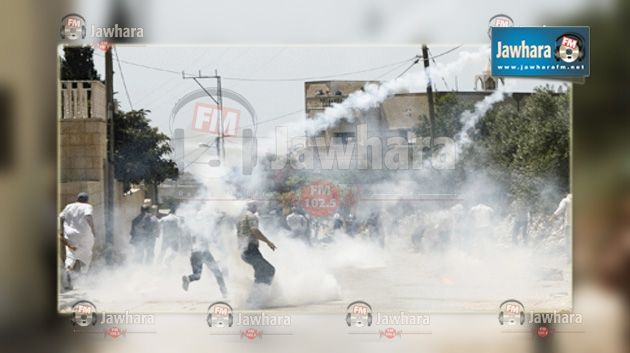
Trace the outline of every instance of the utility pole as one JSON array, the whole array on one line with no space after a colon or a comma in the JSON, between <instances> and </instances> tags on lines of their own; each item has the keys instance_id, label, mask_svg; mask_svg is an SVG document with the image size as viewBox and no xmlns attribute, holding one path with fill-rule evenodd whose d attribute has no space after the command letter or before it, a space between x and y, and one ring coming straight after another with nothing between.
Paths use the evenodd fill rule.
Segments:
<instances>
[{"instance_id":1,"label":"utility pole","mask_svg":"<svg viewBox=\"0 0 630 353\"><path fill-rule=\"evenodd\" d=\"M430 147L431 151L433 151L435 139L435 114L433 93L432 84L429 71L429 63L430 61L427 44L423 44L422 49L422 56L426 75L427 79L427 94L429 110L430 134Z\"/></svg>"},{"instance_id":2,"label":"utility pole","mask_svg":"<svg viewBox=\"0 0 630 353\"><path fill-rule=\"evenodd\" d=\"M182 79L193 79L218 107L218 111L219 127L220 131L216 143L217 151L217 155L221 157L222 161L225 161L224 127L223 124L223 106L222 93L221 76L219 76L217 70L215 70L215 76L205 76L201 74L201 71L199 71L197 76L191 76L182 71ZM217 96L216 98L198 81L201 79L216 79L217 83Z\"/></svg>"},{"instance_id":3,"label":"utility pole","mask_svg":"<svg viewBox=\"0 0 630 353\"><path fill-rule=\"evenodd\" d=\"M225 158L225 144L223 118L222 119L223 113L222 86L221 82L221 78L218 74L217 70L215 68L215 75L217 82L217 96L219 104L218 105L219 107L218 116L220 124L220 131L222 159L224 162Z\"/></svg>"},{"instance_id":4,"label":"utility pole","mask_svg":"<svg viewBox=\"0 0 630 353\"><path fill-rule=\"evenodd\" d=\"M107 141L108 147L106 167L106 188L105 211L105 238L106 248L105 253L106 263L112 264L112 255L114 243L114 111L115 107L113 97L113 72L112 49L110 45L105 54L105 69L107 122Z\"/></svg>"}]
</instances>

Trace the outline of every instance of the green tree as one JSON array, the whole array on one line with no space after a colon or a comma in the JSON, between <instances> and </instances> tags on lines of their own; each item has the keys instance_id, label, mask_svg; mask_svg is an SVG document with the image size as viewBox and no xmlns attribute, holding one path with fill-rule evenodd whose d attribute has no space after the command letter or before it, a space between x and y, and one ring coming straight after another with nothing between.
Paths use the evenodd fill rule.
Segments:
<instances>
[{"instance_id":1,"label":"green tree","mask_svg":"<svg viewBox=\"0 0 630 353\"><path fill-rule=\"evenodd\" d=\"M437 93L435 96L435 112L436 116L435 123L435 133L437 137L443 136L448 137L452 137L462 129L463 125L461 121L461 114L465 111L473 108L473 104L469 102L467 104L462 102L457 96L457 92L446 92L444 93Z\"/></svg>"},{"instance_id":2,"label":"green tree","mask_svg":"<svg viewBox=\"0 0 630 353\"><path fill-rule=\"evenodd\" d=\"M562 194L569 191L569 112L568 95L554 93L550 88L537 88L532 95L524 99L520 111L510 104L503 104L494 108L480 121L475 134L476 143L470 148L477 153L468 152L467 156L477 156L471 159L475 164L480 165L491 174L493 178L505 186L516 197L522 197L531 201L544 199L548 197L551 199L558 195L550 195L549 190L556 190ZM545 207L544 202L536 204L540 207Z\"/></svg>"},{"instance_id":3,"label":"green tree","mask_svg":"<svg viewBox=\"0 0 630 353\"><path fill-rule=\"evenodd\" d=\"M156 128L149 125L150 120L146 117L150 111L141 109L127 112L118 111L114 114L115 140L114 162L116 179L123 182L125 191L129 190L131 184L145 183L145 185L151 185L155 188L166 179L178 179L178 169L174 161L164 157L172 152L168 137Z\"/></svg>"},{"instance_id":4,"label":"green tree","mask_svg":"<svg viewBox=\"0 0 630 353\"><path fill-rule=\"evenodd\" d=\"M94 66L93 57L93 48L89 46L83 46L81 47L64 47L64 56L61 60L61 80L100 80L100 76Z\"/></svg>"}]
</instances>

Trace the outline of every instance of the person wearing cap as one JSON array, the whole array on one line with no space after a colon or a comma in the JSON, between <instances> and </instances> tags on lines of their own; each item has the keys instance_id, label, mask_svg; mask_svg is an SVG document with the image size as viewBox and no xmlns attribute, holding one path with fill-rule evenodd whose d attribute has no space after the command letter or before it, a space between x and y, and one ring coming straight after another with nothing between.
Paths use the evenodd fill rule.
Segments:
<instances>
[{"instance_id":1,"label":"person wearing cap","mask_svg":"<svg viewBox=\"0 0 630 353\"><path fill-rule=\"evenodd\" d=\"M256 214L257 206L253 200L246 204L246 207L241 214L237 223L237 237L242 260L252 266L254 270L255 283L271 285L275 273L275 269L262 255L259 249L259 241L262 241L268 245L270 249L275 250L276 248L275 244L268 239L259 229L258 224L259 222Z\"/></svg>"},{"instance_id":2,"label":"person wearing cap","mask_svg":"<svg viewBox=\"0 0 630 353\"><path fill-rule=\"evenodd\" d=\"M62 278L62 284L64 289L68 290L72 289L72 280L71 273L75 273L79 272L84 273L88 271L92 258L92 252L95 234L93 218L93 207L88 202L88 193L82 192L77 195L77 201L67 205L59 215L63 232L61 236L61 240L65 248L64 274Z\"/></svg>"},{"instance_id":3,"label":"person wearing cap","mask_svg":"<svg viewBox=\"0 0 630 353\"><path fill-rule=\"evenodd\" d=\"M156 239L159 235L159 220L151 213L152 205L151 199L145 199L142 205L140 214L134 218L132 222L130 243L135 247L135 258L138 263L150 264L153 260Z\"/></svg>"}]
</instances>

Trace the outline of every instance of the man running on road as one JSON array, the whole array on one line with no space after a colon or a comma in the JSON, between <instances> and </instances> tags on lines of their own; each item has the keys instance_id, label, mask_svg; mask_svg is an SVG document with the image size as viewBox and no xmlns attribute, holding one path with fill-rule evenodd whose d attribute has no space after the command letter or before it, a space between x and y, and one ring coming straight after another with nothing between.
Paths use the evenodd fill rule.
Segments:
<instances>
[{"instance_id":1,"label":"man running on road","mask_svg":"<svg viewBox=\"0 0 630 353\"><path fill-rule=\"evenodd\" d=\"M92 260L92 252L94 244L95 230L92 214L94 209L88 202L88 194L84 192L78 193L77 202L68 204L59 215L63 232L61 239L65 247L66 252L65 265L65 270L62 282L64 289L68 290L72 289L72 283L71 272L78 273L76 272L86 273Z\"/></svg>"},{"instance_id":2,"label":"man running on road","mask_svg":"<svg viewBox=\"0 0 630 353\"><path fill-rule=\"evenodd\" d=\"M214 275L219 286L219 288L224 299L227 299L228 294L223 275L218 265L210 251L210 234L206 233L201 234L196 234L193 238L192 250L190 258L190 261L193 273L182 277L182 288L187 291L190 283L191 282L199 280L201 277L204 263L209 268ZM213 228L213 231L217 229L220 220L216 220L216 224Z\"/></svg>"},{"instance_id":3,"label":"man running on road","mask_svg":"<svg viewBox=\"0 0 630 353\"><path fill-rule=\"evenodd\" d=\"M245 209L240 216L237 225L237 233L239 248L242 260L252 266L254 270L255 283L260 283L269 285L271 284L275 273L275 269L268 261L264 259L259 249L259 241L263 241L268 245L270 249L275 250L276 248L275 244L268 239L258 228L258 218L256 214L257 206L254 201L249 201Z\"/></svg>"}]
</instances>

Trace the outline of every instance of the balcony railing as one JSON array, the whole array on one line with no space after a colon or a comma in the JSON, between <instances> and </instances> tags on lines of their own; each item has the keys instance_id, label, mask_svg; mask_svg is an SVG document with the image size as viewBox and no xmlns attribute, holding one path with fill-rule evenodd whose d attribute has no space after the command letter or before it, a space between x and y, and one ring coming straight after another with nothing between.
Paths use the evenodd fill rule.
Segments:
<instances>
[{"instance_id":1,"label":"balcony railing","mask_svg":"<svg viewBox=\"0 0 630 353\"><path fill-rule=\"evenodd\" d=\"M331 106L335 103L340 103L348 97L346 96L334 95L336 96L323 96L307 97L306 100L307 109L311 110L312 109L324 109Z\"/></svg>"},{"instance_id":2,"label":"balcony railing","mask_svg":"<svg viewBox=\"0 0 630 353\"><path fill-rule=\"evenodd\" d=\"M105 87L103 83L99 81L61 81L61 119L91 119L95 118L106 119L106 102Z\"/></svg>"}]
</instances>

